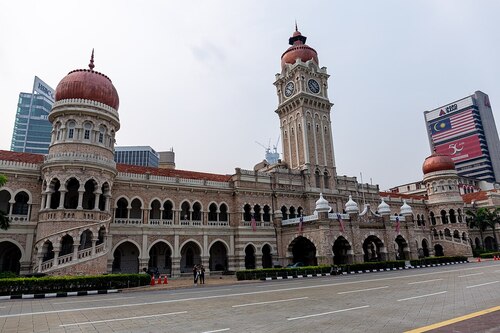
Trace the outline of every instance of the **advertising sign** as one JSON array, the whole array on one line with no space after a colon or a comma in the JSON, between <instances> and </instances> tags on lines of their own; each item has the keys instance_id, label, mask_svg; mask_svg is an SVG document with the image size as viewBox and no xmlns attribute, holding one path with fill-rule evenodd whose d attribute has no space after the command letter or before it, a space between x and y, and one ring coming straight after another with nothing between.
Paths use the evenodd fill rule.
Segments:
<instances>
[{"instance_id":1,"label":"advertising sign","mask_svg":"<svg viewBox=\"0 0 500 333\"><path fill-rule=\"evenodd\" d=\"M43 81L35 75L34 87L34 91L45 96L53 102L55 101L55 93L53 89Z\"/></svg>"},{"instance_id":2,"label":"advertising sign","mask_svg":"<svg viewBox=\"0 0 500 333\"><path fill-rule=\"evenodd\" d=\"M450 155L453 161L457 163L479 157L481 157L483 154L480 141L478 135L473 135L467 137L442 144L435 147L437 153L443 154Z\"/></svg>"},{"instance_id":3,"label":"advertising sign","mask_svg":"<svg viewBox=\"0 0 500 333\"><path fill-rule=\"evenodd\" d=\"M444 106L431 111L424 112L426 121L428 122L430 121L446 115L458 111L463 110L463 109L473 105L473 100L471 96L465 98L460 100Z\"/></svg>"}]
</instances>

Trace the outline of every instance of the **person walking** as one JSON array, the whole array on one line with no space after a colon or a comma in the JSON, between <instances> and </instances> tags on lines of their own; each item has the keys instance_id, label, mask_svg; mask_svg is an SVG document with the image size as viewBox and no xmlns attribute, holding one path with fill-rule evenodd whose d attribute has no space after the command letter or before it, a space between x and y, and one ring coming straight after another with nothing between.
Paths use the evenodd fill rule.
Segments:
<instances>
[{"instance_id":1,"label":"person walking","mask_svg":"<svg viewBox=\"0 0 500 333\"><path fill-rule=\"evenodd\" d=\"M193 268L193 274L194 284L196 287L198 280L198 272L197 265L194 265Z\"/></svg>"},{"instance_id":2,"label":"person walking","mask_svg":"<svg viewBox=\"0 0 500 333\"><path fill-rule=\"evenodd\" d=\"M205 284L205 269L203 265L201 265L200 270L200 284Z\"/></svg>"}]
</instances>

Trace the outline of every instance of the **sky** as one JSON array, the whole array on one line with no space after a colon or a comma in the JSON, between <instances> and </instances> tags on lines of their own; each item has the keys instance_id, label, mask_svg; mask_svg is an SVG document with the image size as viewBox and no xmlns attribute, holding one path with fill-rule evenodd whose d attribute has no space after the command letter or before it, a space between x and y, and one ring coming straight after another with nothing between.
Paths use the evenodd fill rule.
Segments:
<instances>
[{"instance_id":1,"label":"sky","mask_svg":"<svg viewBox=\"0 0 500 333\"><path fill-rule=\"evenodd\" d=\"M423 160L431 154L426 131L423 112L449 103L481 90L489 95L498 129L500 116L500 45L498 41L500 2L494 0L346 1L239 1L229 0L143 1L27 1L21 0L0 2L0 106L1 114L0 149L9 150L19 92L31 92L35 74L54 88L67 73L74 69L87 68L92 48L95 49L95 69L111 78L120 96L120 116L121 128L117 134L117 146L150 145L157 151L175 150L177 169L233 175L236 167L253 170L253 166L264 159L264 146L281 146L276 90L273 84L276 73L280 72L280 57L286 49L296 21L308 44L318 52L320 66L328 67L330 101L334 104L331 115L337 175L363 177L363 183L379 184L382 189L421 180Z\"/></svg>"}]
</instances>

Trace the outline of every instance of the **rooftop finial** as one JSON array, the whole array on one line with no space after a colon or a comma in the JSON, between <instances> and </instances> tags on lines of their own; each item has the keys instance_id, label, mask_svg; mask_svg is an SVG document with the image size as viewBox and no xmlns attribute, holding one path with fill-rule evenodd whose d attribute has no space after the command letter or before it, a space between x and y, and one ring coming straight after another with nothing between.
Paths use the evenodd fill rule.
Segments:
<instances>
[{"instance_id":1,"label":"rooftop finial","mask_svg":"<svg viewBox=\"0 0 500 333\"><path fill-rule=\"evenodd\" d=\"M92 49L92 52L90 61L89 65L88 65L91 71L92 71L95 66L94 63L94 49Z\"/></svg>"},{"instance_id":2,"label":"rooftop finial","mask_svg":"<svg viewBox=\"0 0 500 333\"><path fill-rule=\"evenodd\" d=\"M298 31L297 20L295 20L295 31Z\"/></svg>"}]
</instances>

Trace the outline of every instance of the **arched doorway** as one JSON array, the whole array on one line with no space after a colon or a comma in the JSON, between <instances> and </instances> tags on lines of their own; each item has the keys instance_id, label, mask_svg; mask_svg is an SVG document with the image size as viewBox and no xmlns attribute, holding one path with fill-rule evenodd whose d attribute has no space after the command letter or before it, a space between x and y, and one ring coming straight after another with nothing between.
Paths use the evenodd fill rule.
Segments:
<instances>
[{"instance_id":1,"label":"arched doorway","mask_svg":"<svg viewBox=\"0 0 500 333\"><path fill-rule=\"evenodd\" d=\"M201 264L201 250L199 246L194 241L190 241L182 247L181 252L181 261L180 266L181 273L185 273L192 272L193 266Z\"/></svg>"},{"instance_id":2,"label":"arched doorway","mask_svg":"<svg viewBox=\"0 0 500 333\"><path fill-rule=\"evenodd\" d=\"M349 262L349 257L348 252L352 249L350 244L349 243L343 236L339 236L335 241L332 248L333 256L333 263L336 265L348 264Z\"/></svg>"},{"instance_id":3,"label":"arched doorway","mask_svg":"<svg viewBox=\"0 0 500 333\"><path fill-rule=\"evenodd\" d=\"M171 274L172 264L172 252L170 247L164 242L158 242L152 246L149 251L149 259L148 266L149 270L155 272L157 268L160 273Z\"/></svg>"},{"instance_id":4,"label":"arched doorway","mask_svg":"<svg viewBox=\"0 0 500 333\"><path fill-rule=\"evenodd\" d=\"M131 242L127 241L117 247L113 254L114 258L113 265L113 273L139 273L139 256L140 252L137 246Z\"/></svg>"},{"instance_id":5,"label":"arched doorway","mask_svg":"<svg viewBox=\"0 0 500 333\"><path fill-rule=\"evenodd\" d=\"M308 239L302 236L298 236L290 245L289 251L291 250L293 257L293 263L300 262L304 263L305 266L316 266L317 264L316 252L316 248L314 244Z\"/></svg>"},{"instance_id":6,"label":"arched doorway","mask_svg":"<svg viewBox=\"0 0 500 333\"><path fill-rule=\"evenodd\" d=\"M245 268L248 269L254 269L256 268L255 259L255 249L253 245L247 245L245 249Z\"/></svg>"},{"instance_id":7,"label":"arched doorway","mask_svg":"<svg viewBox=\"0 0 500 333\"><path fill-rule=\"evenodd\" d=\"M12 272L19 275L20 271L20 260L22 256L21 250L14 244L8 241L0 242L0 272Z\"/></svg>"},{"instance_id":8,"label":"arched doorway","mask_svg":"<svg viewBox=\"0 0 500 333\"><path fill-rule=\"evenodd\" d=\"M210 255L209 262L209 267L210 271L226 271L228 267L227 249L223 242L217 241L211 246L209 251Z\"/></svg>"},{"instance_id":9,"label":"arched doorway","mask_svg":"<svg viewBox=\"0 0 500 333\"><path fill-rule=\"evenodd\" d=\"M366 262L370 262L383 261L386 259L384 254L381 253L382 248L384 247L383 243L377 236L371 235L370 236L366 238L363 244L364 257L364 261Z\"/></svg>"},{"instance_id":10,"label":"arched doorway","mask_svg":"<svg viewBox=\"0 0 500 333\"><path fill-rule=\"evenodd\" d=\"M426 239L423 239L422 241L422 245L423 253L424 257L429 257L430 253L429 252L429 247L428 243Z\"/></svg>"},{"instance_id":11,"label":"arched doorway","mask_svg":"<svg viewBox=\"0 0 500 333\"><path fill-rule=\"evenodd\" d=\"M434 247L435 256L437 257L444 256L444 252L443 247L439 244L435 244Z\"/></svg>"},{"instance_id":12,"label":"arched doorway","mask_svg":"<svg viewBox=\"0 0 500 333\"><path fill-rule=\"evenodd\" d=\"M410 259L409 246L405 239L400 235L398 235L395 240L396 260L408 260Z\"/></svg>"},{"instance_id":13,"label":"arched doorway","mask_svg":"<svg viewBox=\"0 0 500 333\"><path fill-rule=\"evenodd\" d=\"M271 249L270 245L266 244L262 247L262 267L265 268L272 268L273 264L272 259Z\"/></svg>"}]
</instances>

